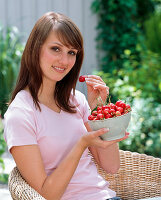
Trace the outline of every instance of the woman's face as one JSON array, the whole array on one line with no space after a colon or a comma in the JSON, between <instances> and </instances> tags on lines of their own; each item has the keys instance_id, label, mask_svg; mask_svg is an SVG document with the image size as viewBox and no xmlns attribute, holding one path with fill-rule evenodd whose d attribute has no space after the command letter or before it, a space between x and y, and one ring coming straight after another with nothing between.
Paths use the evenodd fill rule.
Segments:
<instances>
[{"instance_id":1,"label":"woman's face","mask_svg":"<svg viewBox=\"0 0 161 200\"><path fill-rule=\"evenodd\" d=\"M40 66L42 70L43 74L43 82L46 80L56 83L58 81L59 81L71 70L75 63L76 59L77 50L72 47L67 47L63 45L57 37L53 30L51 31L48 37L45 42L42 46L40 53Z\"/></svg>"}]
</instances>

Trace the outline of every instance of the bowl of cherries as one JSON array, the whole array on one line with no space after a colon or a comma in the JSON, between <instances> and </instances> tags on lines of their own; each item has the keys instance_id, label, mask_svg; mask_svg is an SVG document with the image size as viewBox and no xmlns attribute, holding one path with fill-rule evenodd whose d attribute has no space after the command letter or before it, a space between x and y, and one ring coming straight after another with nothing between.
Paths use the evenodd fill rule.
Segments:
<instances>
[{"instance_id":1,"label":"bowl of cherries","mask_svg":"<svg viewBox=\"0 0 161 200\"><path fill-rule=\"evenodd\" d=\"M131 109L130 105L125 103L121 100L118 100L115 104L110 102L106 105L98 106L93 110L92 110L90 115L88 117L88 122L92 130L95 130L93 131L103 128L109 128L109 131L106 133L100 136L102 140L108 141L113 140L119 139L125 136L125 133L130 121L131 117Z\"/></svg>"}]
</instances>

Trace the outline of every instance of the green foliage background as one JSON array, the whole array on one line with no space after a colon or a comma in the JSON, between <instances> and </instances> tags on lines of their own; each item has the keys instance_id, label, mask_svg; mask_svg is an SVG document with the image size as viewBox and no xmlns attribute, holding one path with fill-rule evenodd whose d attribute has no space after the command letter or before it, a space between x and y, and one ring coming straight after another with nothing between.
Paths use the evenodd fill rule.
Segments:
<instances>
[{"instance_id":1,"label":"green foliage background","mask_svg":"<svg viewBox=\"0 0 161 200\"><path fill-rule=\"evenodd\" d=\"M4 28L1 24L0 27L0 110L2 117L7 108L7 104L6 103L8 102L11 91L15 83L16 78L19 70L20 59L22 54L23 46L21 39L20 34L17 28L15 27L10 27Z\"/></svg>"},{"instance_id":2,"label":"green foliage background","mask_svg":"<svg viewBox=\"0 0 161 200\"><path fill-rule=\"evenodd\" d=\"M98 24L96 28L98 32L97 39L98 61L100 65L100 71L95 73L101 76L106 83L110 88L111 101L115 102L119 99L125 100L132 105L132 119L129 128L130 136L127 140L120 142L120 149L129 150L152 155L157 157L161 157L161 95L161 34L161 24L160 20L161 13L159 8L161 7L161 1L149 0L144 1L140 0L119 0L121 1L113 0L94 0L91 6L92 10L98 17Z\"/></svg>"},{"instance_id":3,"label":"green foliage background","mask_svg":"<svg viewBox=\"0 0 161 200\"><path fill-rule=\"evenodd\" d=\"M8 27L4 28L1 24L0 27L0 168L2 172L5 168L2 156L6 149L6 144L4 140L3 133L3 128L2 119L7 108L7 102L9 101L9 97L12 89L15 83L16 79L19 69L20 60L24 46L21 41L21 36L17 28L15 27ZM7 183L8 175L1 172L0 177L0 182Z\"/></svg>"},{"instance_id":4,"label":"green foliage background","mask_svg":"<svg viewBox=\"0 0 161 200\"><path fill-rule=\"evenodd\" d=\"M3 156L1 155L5 152L6 148L6 144L3 136L3 127L2 120L0 117L0 171L1 169L2 173L0 173L0 183L7 183L8 181L8 174L5 174L4 171L5 167L4 162L1 156Z\"/></svg>"},{"instance_id":5,"label":"green foliage background","mask_svg":"<svg viewBox=\"0 0 161 200\"><path fill-rule=\"evenodd\" d=\"M115 0L94 0L91 7L94 13L96 13L98 17L98 23L97 27L98 35L96 39L97 41L97 48L101 53L101 57L99 60L101 67L104 72L111 72L115 69L119 69L123 67L124 62L126 62L126 57L122 58L121 56L126 49L130 49L132 55L136 55L138 60L140 59L139 54L136 48L138 41L138 35L140 31L141 27L141 23L147 18L148 14L154 10L154 5L152 1L148 0L144 1L138 0L137 1L131 0L119 0L121 1Z\"/></svg>"}]
</instances>

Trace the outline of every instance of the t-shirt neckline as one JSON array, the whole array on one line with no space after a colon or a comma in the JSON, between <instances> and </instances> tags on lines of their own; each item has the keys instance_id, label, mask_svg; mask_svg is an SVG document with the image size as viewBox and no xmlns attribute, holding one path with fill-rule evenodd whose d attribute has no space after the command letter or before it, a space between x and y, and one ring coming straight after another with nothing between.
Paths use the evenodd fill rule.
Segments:
<instances>
[{"instance_id":1,"label":"t-shirt neckline","mask_svg":"<svg viewBox=\"0 0 161 200\"><path fill-rule=\"evenodd\" d=\"M42 110L42 106L43 107L51 112L55 113L55 114L59 115L63 113L63 111L64 110L60 109L60 112L57 112L50 108L44 104L39 102L40 107ZM25 90L21 90L21 91L29 96L31 97L29 98L32 98L31 94L27 91Z\"/></svg>"}]
</instances>

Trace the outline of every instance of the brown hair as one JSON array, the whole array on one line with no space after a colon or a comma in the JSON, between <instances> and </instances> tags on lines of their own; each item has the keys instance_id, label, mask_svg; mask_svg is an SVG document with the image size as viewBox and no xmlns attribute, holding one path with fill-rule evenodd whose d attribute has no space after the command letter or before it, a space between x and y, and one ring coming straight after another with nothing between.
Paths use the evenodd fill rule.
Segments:
<instances>
[{"instance_id":1,"label":"brown hair","mask_svg":"<svg viewBox=\"0 0 161 200\"><path fill-rule=\"evenodd\" d=\"M72 113L76 112L75 110L75 106L71 105L69 101L70 95L73 88L74 95L75 93L76 83L78 79L84 56L83 41L82 35L76 25L67 17L61 14L50 12L48 12L39 19L35 25L27 41L22 57L20 70L16 86L12 94L10 103L12 102L18 92L28 86L29 90L31 94L36 107L37 107L41 110L39 105L38 96L38 92L42 83L42 72L40 66L40 52L41 48L48 36L53 29L62 43L67 46L71 46L79 51L76 56L76 61L73 67L67 75L61 80L56 83L54 98L58 106L63 110Z\"/></svg>"}]
</instances>

